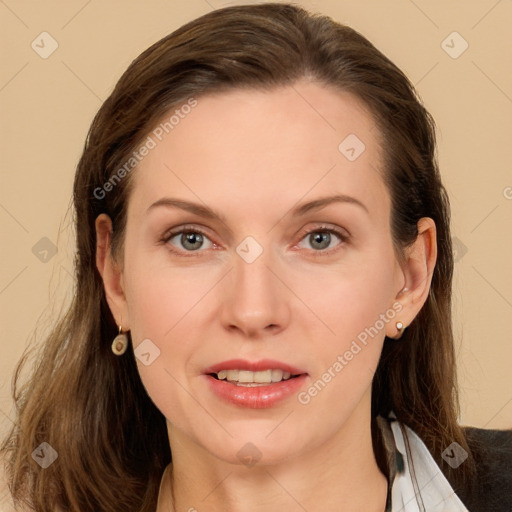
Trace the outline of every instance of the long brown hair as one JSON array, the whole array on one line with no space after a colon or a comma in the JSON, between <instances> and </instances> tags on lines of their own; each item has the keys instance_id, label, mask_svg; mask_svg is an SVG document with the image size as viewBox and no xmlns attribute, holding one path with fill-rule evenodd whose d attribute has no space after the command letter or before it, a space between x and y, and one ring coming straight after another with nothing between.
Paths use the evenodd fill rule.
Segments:
<instances>
[{"instance_id":1,"label":"long brown hair","mask_svg":"<svg viewBox=\"0 0 512 512\"><path fill-rule=\"evenodd\" d=\"M372 415L386 415L391 411L421 437L451 481L463 485L472 475L471 457L453 475L441 458L442 451L454 441L470 452L457 420L458 404L451 313L452 256L449 205L436 163L434 123L405 75L363 36L325 16L311 14L294 5L276 3L219 9L196 19L151 46L133 61L93 120L75 176L74 189L77 240L75 293L71 306L46 339L39 360L26 384L15 392L18 421L3 446L14 498L22 497L38 511L45 512L58 505L69 511L154 511L162 469L172 460L164 417L149 398L141 382L132 351L116 358L109 347L118 330L105 298L102 280L95 263L96 238L94 221L100 213L107 213L113 221L112 251L121 263L128 201L133 173L129 173L106 193L98 192L120 169L160 119L173 108L204 93L242 88L270 90L306 77L354 94L370 108L385 145L385 177L392 202L391 231L398 256L416 239L418 219L432 217L437 227L438 256L428 300L399 342L387 339L373 383ZM58 461L43 470L30 457L34 449L45 441L59 453Z\"/></svg>"}]
</instances>

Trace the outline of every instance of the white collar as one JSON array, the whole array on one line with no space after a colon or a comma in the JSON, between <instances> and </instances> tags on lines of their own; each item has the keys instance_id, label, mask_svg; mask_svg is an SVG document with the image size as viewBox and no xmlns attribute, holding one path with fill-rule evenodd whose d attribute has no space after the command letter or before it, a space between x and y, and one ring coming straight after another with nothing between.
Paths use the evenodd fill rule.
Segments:
<instances>
[{"instance_id":1,"label":"white collar","mask_svg":"<svg viewBox=\"0 0 512 512\"><path fill-rule=\"evenodd\" d=\"M405 425L400 423L395 419L391 418L378 423L382 430L383 422L388 422L394 438L394 443L396 452L392 460L400 460L400 470L394 473L391 490L391 505L390 512L469 512L455 492L423 442L414 431Z\"/></svg>"}]
</instances>

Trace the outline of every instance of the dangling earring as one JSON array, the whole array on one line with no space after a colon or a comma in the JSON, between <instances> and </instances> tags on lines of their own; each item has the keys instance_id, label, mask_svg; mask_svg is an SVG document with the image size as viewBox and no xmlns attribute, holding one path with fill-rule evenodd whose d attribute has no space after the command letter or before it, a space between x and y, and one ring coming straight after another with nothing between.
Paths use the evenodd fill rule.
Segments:
<instances>
[{"instance_id":1,"label":"dangling earring","mask_svg":"<svg viewBox=\"0 0 512 512\"><path fill-rule=\"evenodd\" d=\"M111 347L114 354L118 356L122 355L126 352L128 345L128 338L126 334L122 333L122 327L120 324L119 329L119 333L114 339Z\"/></svg>"}]
</instances>

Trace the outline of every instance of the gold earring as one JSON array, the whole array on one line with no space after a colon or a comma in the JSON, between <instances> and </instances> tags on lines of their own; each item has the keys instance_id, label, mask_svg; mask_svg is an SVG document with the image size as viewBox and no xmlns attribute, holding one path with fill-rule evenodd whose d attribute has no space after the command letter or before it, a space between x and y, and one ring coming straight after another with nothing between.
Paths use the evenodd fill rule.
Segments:
<instances>
[{"instance_id":1,"label":"gold earring","mask_svg":"<svg viewBox=\"0 0 512 512\"><path fill-rule=\"evenodd\" d=\"M126 334L122 333L122 327L120 324L119 329L119 333L114 339L111 347L114 354L118 356L123 355L126 351L128 347L128 338Z\"/></svg>"}]
</instances>

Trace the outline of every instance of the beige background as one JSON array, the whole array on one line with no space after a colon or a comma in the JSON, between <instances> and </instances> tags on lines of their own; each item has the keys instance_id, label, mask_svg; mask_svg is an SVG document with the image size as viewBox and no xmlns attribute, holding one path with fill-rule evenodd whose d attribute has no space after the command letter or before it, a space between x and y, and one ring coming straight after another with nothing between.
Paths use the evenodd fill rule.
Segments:
<instances>
[{"instance_id":1,"label":"beige background","mask_svg":"<svg viewBox=\"0 0 512 512\"><path fill-rule=\"evenodd\" d=\"M91 119L131 60L152 43L184 23L215 8L230 4L221 0L101 1L28 1L0 0L1 44L4 62L0 72L1 154L0 223L2 231L0 278L1 333L0 384L0 429L6 429L14 416L10 396L10 382L14 365L35 333L39 340L71 295L74 242L69 206L74 171ZM408 74L436 120L439 128L439 159L444 180L451 197L457 262L455 281L455 320L462 401L461 423L490 428L512 428L512 229L512 66L512 0L435 1L417 0L374 0L370 1L306 0L297 3L328 15L359 30ZM32 43L51 48L48 36L37 37L46 30L58 43L58 49L45 60L31 48ZM44 254L54 243L59 252ZM467 50L454 59L466 40ZM442 46L442 42L455 30L463 39L451 35Z\"/></svg>"}]
</instances>

